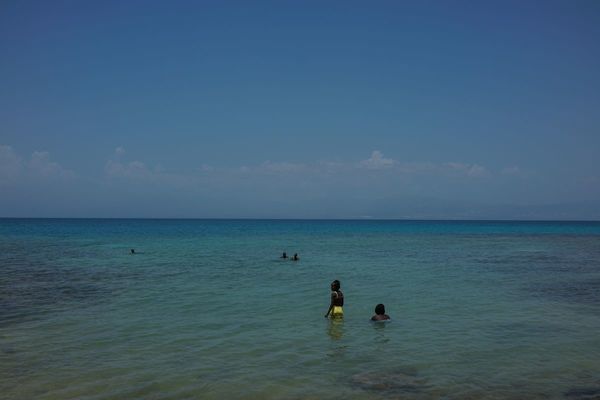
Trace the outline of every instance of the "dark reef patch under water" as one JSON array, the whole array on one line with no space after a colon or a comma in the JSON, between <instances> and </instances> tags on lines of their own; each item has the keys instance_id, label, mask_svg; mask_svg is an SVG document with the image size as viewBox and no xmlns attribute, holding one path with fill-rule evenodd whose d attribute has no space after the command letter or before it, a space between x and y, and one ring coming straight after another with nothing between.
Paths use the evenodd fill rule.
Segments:
<instances>
[{"instance_id":1,"label":"dark reef patch under water","mask_svg":"<svg viewBox=\"0 0 600 400\"><path fill-rule=\"evenodd\" d=\"M372 392L376 392L387 395L398 395L419 394L431 387L427 383L427 379L418 376L418 373L414 370L403 370L401 371L371 371L359 373L352 376L350 380L350 385L356 388Z\"/></svg>"},{"instance_id":2,"label":"dark reef patch under water","mask_svg":"<svg viewBox=\"0 0 600 400\"><path fill-rule=\"evenodd\" d=\"M565 397L570 400L600 400L600 386L596 387L589 387L573 388L564 393Z\"/></svg>"},{"instance_id":3,"label":"dark reef patch under water","mask_svg":"<svg viewBox=\"0 0 600 400\"><path fill-rule=\"evenodd\" d=\"M0 262L2 266L0 277L0 326L21 322L63 310L70 310L97 304L109 298L118 288L120 279L129 278L123 272L117 273L110 269L87 269L66 261L77 255L59 252L67 257L64 258L57 255L53 257L36 257L35 253L24 247L17 244L9 245L5 244L0 250L1 255Z\"/></svg>"},{"instance_id":4,"label":"dark reef patch under water","mask_svg":"<svg viewBox=\"0 0 600 400\"><path fill-rule=\"evenodd\" d=\"M595 279L559 282L554 282L550 284L538 283L531 284L526 290L535 295L539 295L551 299L559 301L565 301L583 304L600 304L600 278L593 278Z\"/></svg>"}]
</instances>

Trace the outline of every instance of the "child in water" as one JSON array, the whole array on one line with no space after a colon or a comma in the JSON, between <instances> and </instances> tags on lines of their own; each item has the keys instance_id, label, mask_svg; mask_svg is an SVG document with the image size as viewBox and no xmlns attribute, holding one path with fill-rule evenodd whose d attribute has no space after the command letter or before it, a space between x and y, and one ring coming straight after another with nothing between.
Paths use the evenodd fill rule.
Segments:
<instances>
[{"instance_id":1,"label":"child in water","mask_svg":"<svg viewBox=\"0 0 600 400\"><path fill-rule=\"evenodd\" d=\"M324 317L327 318L330 314L332 318L339 318L343 317L344 296L340 289L340 280L334 280L331 284L331 302L328 310Z\"/></svg>"},{"instance_id":2,"label":"child in water","mask_svg":"<svg viewBox=\"0 0 600 400\"><path fill-rule=\"evenodd\" d=\"M382 304L378 304L375 308L375 314L376 315L372 316L371 321L381 321L390 320L390 319L389 315L385 314L385 306Z\"/></svg>"}]
</instances>

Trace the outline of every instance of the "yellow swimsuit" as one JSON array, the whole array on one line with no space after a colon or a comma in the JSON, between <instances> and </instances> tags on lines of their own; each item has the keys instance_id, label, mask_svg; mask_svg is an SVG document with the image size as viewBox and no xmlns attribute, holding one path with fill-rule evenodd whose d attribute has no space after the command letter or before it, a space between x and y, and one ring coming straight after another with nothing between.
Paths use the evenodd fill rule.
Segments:
<instances>
[{"instance_id":1,"label":"yellow swimsuit","mask_svg":"<svg viewBox=\"0 0 600 400\"><path fill-rule=\"evenodd\" d=\"M332 310L331 315L333 317L343 317L343 307L341 306L334 306Z\"/></svg>"}]
</instances>

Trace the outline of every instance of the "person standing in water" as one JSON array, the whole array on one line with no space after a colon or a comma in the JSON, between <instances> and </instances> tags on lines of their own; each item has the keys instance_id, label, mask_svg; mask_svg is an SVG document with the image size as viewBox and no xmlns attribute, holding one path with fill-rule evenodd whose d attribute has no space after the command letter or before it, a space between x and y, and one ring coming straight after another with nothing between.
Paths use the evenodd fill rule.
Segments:
<instances>
[{"instance_id":1,"label":"person standing in water","mask_svg":"<svg viewBox=\"0 0 600 400\"><path fill-rule=\"evenodd\" d=\"M339 280L334 280L331 284L331 300L329 308L327 312L324 317L326 318L330 316L330 314L332 318L339 318L343 317L344 296L340 289L341 285Z\"/></svg>"}]
</instances>

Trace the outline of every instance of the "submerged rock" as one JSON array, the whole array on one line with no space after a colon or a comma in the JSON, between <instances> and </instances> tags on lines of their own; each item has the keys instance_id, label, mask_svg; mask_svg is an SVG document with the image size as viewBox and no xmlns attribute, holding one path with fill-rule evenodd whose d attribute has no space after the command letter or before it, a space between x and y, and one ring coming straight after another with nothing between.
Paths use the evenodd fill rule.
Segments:
<instances>
[{"instance_id":1,"label":"submerged rock","mask_svg":"<svg viewBox=\"0 0 600 400\"><path fill-rule=\"evenodd\" d=\"M419 392L427 388L427 380L417 376L416 372L396 371L370 371L356 374L352 376L350 382L352 386L357 387L364 390L386 392L399 393L412 393Z\"/></svg>"},{"instance_id":2,"label":"submerged rock","mask_svg":"<svg viewBox=\"0 0 600 400\"><path fill-rule=\"evenodd\" d=\"M574 400L600 400L600 387L588 387L584 388L572 388L566 392L564 394L567 399Z\"/></svg>"}]
</instances>

